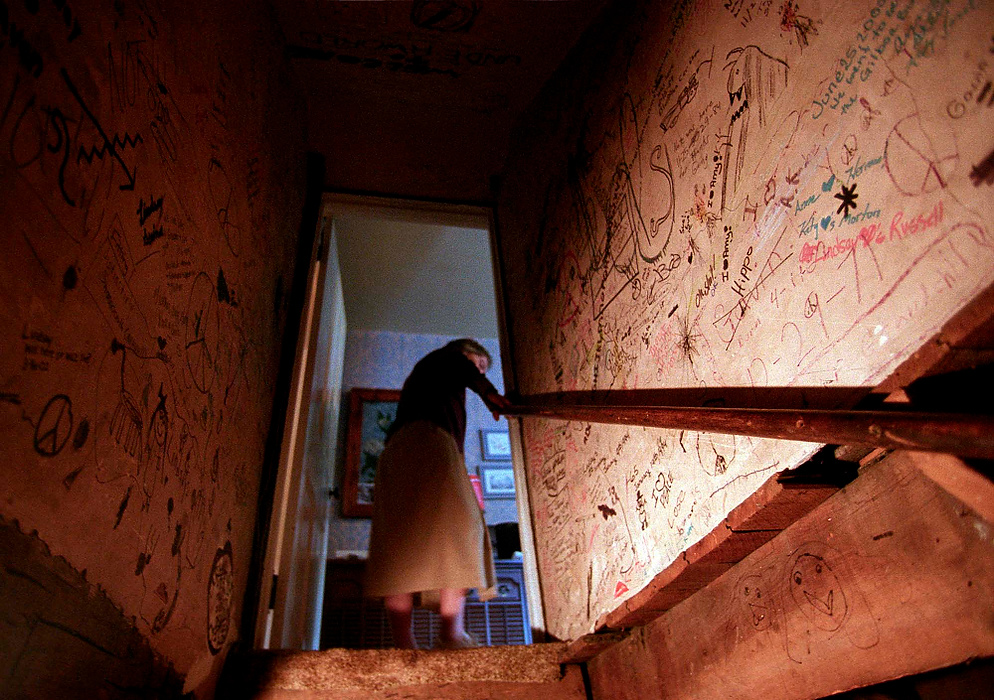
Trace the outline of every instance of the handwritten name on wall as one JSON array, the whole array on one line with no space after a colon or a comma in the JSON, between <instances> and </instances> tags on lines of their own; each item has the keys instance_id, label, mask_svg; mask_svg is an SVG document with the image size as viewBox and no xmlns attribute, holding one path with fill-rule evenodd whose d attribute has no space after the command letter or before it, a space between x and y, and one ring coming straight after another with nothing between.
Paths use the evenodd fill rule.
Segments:
<instances>
[{"instance_id":1,"label":"handwritten name on wall","mask_svg":"<svg viewBox=\"0 0 994 700\"><path fill-rule=\"evenodd\" d=\"M599 37L573 56L519 127L500 207L515 368L522 393L601 389L698 388L721 401L719 387L852 387L876 383L919 347L967 300L994 281L992 211L984 168L994 143L989 137L994 9L972 1L872 0L857 2L717 2L642 3L606 17ZM733 437L535 420L525 423L526 454L551 631L559 637L577 637L662 570L774 472L799 465L817 446Z\"/></svg>"}]
</instances>

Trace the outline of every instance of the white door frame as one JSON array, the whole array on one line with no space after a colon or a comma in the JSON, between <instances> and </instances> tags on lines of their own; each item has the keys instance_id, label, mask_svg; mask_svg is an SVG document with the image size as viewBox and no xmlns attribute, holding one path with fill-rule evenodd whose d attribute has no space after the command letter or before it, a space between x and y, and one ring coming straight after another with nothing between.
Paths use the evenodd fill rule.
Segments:
<instances>
[{"instance_id":1,"label":"white door frame","mask_svg":"<svg viewBox=\"0 0 994 700\"><path fill-rule=\"evenodd\" d=\"M320 301L323 294L324 279L322 262L325 258L327 241L324 232L327 222L324 216L319 215L309 266L304 307L298 331L298 340L277 475L270 528L263 565L253 647L257 649L269 649L274 626L280 639L286 609L288 577L282 569L285 555L291 551L298 506L299 482L302 477L302 469L307 410L309 406L314 365L313 361L320 319ZM270 600L276 601L270 608Z\"/></svg>"},{"instance_id":2,"label":"white door frame","mask_svg":"<svg viewBox=\"0 0 994 700\"><path fill-rule=\"evenodd\" d=\"M323 197L322 216L333 221L336 214L353 213L387 215L392 211L402 218L455 226L486 228L489 232L499 336L502 358L505 392L512 390L515 386L511 362L510 344L505 305L505 291L503 287L494 208L476 205L448 204L396 198L327 193ZM516 490L516 502L523 560L523 571L530 626L540 640L545 634L544 612L527 487L521 439L520 420L508 416Z\"/></svg>"}]
</instances>

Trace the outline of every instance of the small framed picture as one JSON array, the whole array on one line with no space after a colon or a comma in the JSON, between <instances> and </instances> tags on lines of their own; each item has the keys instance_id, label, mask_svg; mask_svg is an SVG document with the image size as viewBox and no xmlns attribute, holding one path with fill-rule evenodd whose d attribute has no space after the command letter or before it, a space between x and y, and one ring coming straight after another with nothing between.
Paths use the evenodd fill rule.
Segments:
<instances>
[{"instance_id":1,"label":"small framed picture","mask_svg":"<svg viewBox=\"0 0 994 700\"><path fill-rule=\"evenodd\" d=\"M511 462L501 464L484 464L480 465L482 487L484 499L515 499L515 489L514 472Z\"/></svg>"},{"instance_id":2,"label":"small framed picture","mask_svg":"<svg viewBox=\"0 0 994 700\"><path fill-rule=\"evenodd\" d=\"M507 461L511 459L511 451L508 431L503 429L487 429L485 428L480 430L482 453L483 460L490 461Z\"/></svg>"}]
</instances>

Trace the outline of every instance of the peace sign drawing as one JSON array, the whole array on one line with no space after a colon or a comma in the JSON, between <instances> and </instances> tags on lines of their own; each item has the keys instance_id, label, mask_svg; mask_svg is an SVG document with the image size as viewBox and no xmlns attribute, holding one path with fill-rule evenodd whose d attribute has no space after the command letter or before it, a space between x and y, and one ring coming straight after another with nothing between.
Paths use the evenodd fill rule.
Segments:
<instances>
[{"instance_id":1,"label":"peace sign drawing","mask_svg":"<svg viewBox=\"0 0 994 700\"><path fill-rule=\"evenodd\" d=\"M35 427L34 442L35 449L41 456L50 457L58 455L66 444L72 431L74 418L73 419L71 399L63 394L59 394L52 397L43 409Z\"/></svg>"}]
</instances>

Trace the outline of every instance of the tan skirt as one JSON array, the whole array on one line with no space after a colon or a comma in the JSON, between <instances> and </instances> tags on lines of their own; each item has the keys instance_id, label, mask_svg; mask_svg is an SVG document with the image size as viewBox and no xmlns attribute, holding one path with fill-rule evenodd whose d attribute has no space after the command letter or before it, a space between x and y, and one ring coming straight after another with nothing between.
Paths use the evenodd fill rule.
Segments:
<instances>
[{"instance_id":1,"label":"tan skirt","mask_svg":"<svg viewBox=\"0 0 994 700\"><path fill-rule=\"evenodd\" d=\"M418 421L402 427L392 438L378 461L374 492L374 509L364 592L371 597L405 593L421 593L421 605L437 607L439 588L477 588L482 601L495 596L495 573L490 541L482 514L455 439L447 432L427 421Z\"/></svg>"}]
</instances>

